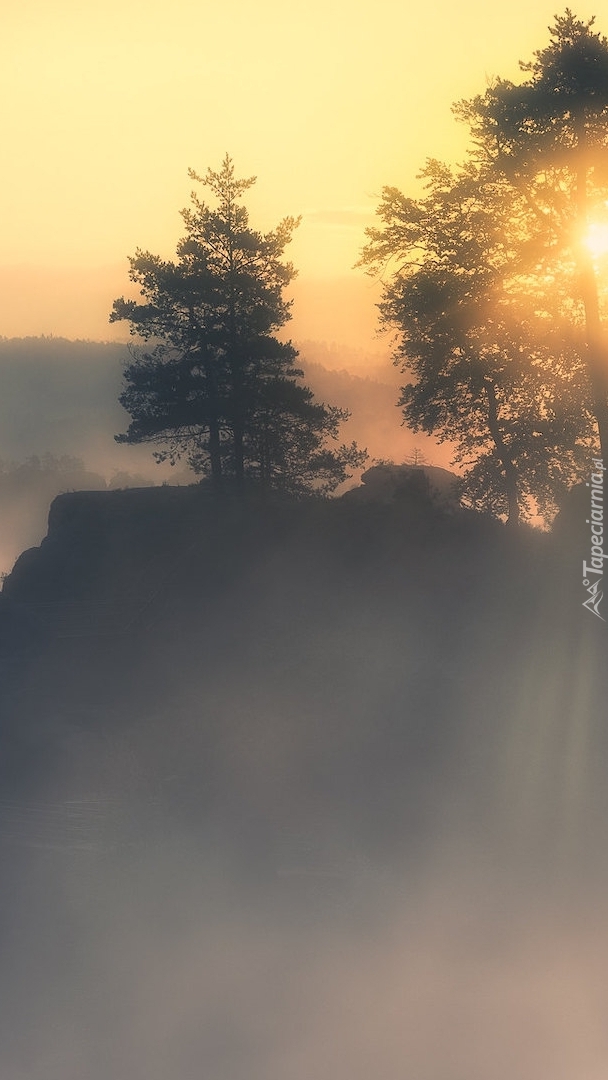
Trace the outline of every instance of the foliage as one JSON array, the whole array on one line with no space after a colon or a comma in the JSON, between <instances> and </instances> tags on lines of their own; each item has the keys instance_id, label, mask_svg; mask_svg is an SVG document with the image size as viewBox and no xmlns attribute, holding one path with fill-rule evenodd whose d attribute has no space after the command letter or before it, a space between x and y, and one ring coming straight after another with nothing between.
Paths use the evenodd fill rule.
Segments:
<instances>
[{"instance_id":1,"label":"foliage","mask_svg":"<svg viewBox=\"0 0 608 1080\"><path fill-rule=\"evenodd\" d=\"M585 341L579 349L585 362L593 409L604 456L608 455L608 359L601 322L601 299L596 268L585 240L589 224L607 220L608 178L608 40L593 30L594 20L578 21L569 9L554 21L549 46L535 53L534 60L520 66L529 76L520 86L500 79L483 95L457 105L456 113L470 124L475 143L475 155L497 176L502 176L522 195L544 231L544 272L567 279L574 320L585 321Z\"/></svg>"},{"instance_id":2,"label":"foliage","mask_svg":"<svg viewBox=\"0 0 608 1080\"><path fill-rule=\"evenodd\" d=\"M396 330L395 361L413 379L404 385L400 402L408 425L455 444L454 462L463 467L463 490L473 506L508 516L512 525L527 514L532 498L543 513L550 516L564 490L581 475L589 429L584 368L579 357L577 337L564 315L564 298L558 282L544 282L540 291L534 278L545 230L515 188L472 160L456 171L431 160L422 172L426 194L418 200L407 198L394 188L385 188L378 213L383 226L367 231L368 241L360 262L373 273L394 263L394 273L385 285L380 311L383 326Z\"/></svg>"},{"instance_id":3,"label":"foliage","mask_svg":"<svg viewBox=\"0 0 608 1080\"><path fill-rule=\"evenodd\" d=\"M429 464L428 458L421 449L420 447L414 446L410 454L407 455L404 463L416 466L425 465Z\"/></svg>"},{"instance_id":4,"label":"foliage","mask_svg":"<svg viewBox=\"0 0 608 1080\"><path fill-rule=\"evenodd\" d=\"M508 80L497 79L485 93L455 106L455 114L470 124L478 155L494 166L498 163L511 180L535 181L538 197L544 196L550 205L571 212L572 183L580 164L580 139L584 137L588 158L586 164L603 183L606 178L606 148L608 144L608 40L593 31L594 19L584 22L576 19L570 10L566 9L565 15L557 18L550 30L550 43L546 48L535 52L533 61L519 65L531 77L517 85Z\"/></svg>"},{"instance_id":5,"label":"foliage","mask_svg":"<svg viewBox=\"0 0 608 1080\"><path fill-rule=\"evenodd\" d=\"M231 159L226 155L219 173L209 169L204 178L191 171L189 176L209 189L217 204L215 210L192 192L192 208L182 211L187 233L177 246L177 262L168 262L141 250L131 260L131 279L139 288L144 301L115 300L111 321L127 319L133 332L152 344L148 350L138 351L125 373L127 385L120 400L133 419L127 433L118 441L159 443L164 447L154 456L173 463L184 454L197 473L210 471L218 485L224 477L233 477L241 488L246 480L298 493L310 490L326 493L348 477L347 467L360 465L366 456L354 446L327 449L326 439L337 440L338 425L348 414L313 402L312 394L300 381L303 372L295 366L296 350L273 335L291 317L283 292L296 273L281 257L299 221L287 217L272 231L263 234L250 228L247 209L238 201L256 178L236 179Z\"/></svg>"}]
</instances>

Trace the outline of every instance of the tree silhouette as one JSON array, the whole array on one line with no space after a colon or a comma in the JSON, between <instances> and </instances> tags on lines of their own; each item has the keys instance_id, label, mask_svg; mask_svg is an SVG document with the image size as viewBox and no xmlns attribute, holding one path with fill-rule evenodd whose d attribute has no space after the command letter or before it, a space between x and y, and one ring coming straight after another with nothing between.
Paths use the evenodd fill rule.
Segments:
<instances>
[{"instance_id":1,"label":"tree silhouette","mask_svg":"<svg viewBox=\"0 0 608 1080\"><path fill-rule=\"evenodd\" d=\"M138 285L144 302L116 299L110 321L128 320L132 331L151 343L151 349L137 352L125 375L127 386L119 399L133 419L126 434L116 437L120 442L152 442L164 446L154 456L174 462L184 454L195 471L211 474L218 486L227 475L242 489L246 479L297 493L314 490L326 493L348 477L347 468L361 464L366 456L353 445L328 449L327 440L336 440L340 423L349 416L345 411L314 402L312 392L301 383L302 371L295 366L297 352L291 344L279 341L273 334L290 319L290 302L284 299L283 291L296 274L291 264L281 260L299 220L288 216L272 231L263 234L250 228L248 210L239 200L256 178L236 179L232 161L227 154L218 173L209 169L203 178L190 169L190 177L210 190L216 204L214 209L192 192L192 207L182 212L187 233L177 246L177 262L167 262L140 249L131 260L130 279Z\"/></svg>"},{"instance_id":2,"label":"tree silhouette","mask_svg":"<svg viewBox=\"0 0 608 1080\"><path fill-rule=\"evenodd\" d=\"M535 53L533 61L519 65L530 77L520 85L499 79L484 95L458 105L457 114L470 123L476 146L476 157L523 194L545 233L545 274L570 275L570 296L584 312L585 338L581 350L586 366L602 455L608 458L608 355L601 323L597 275L584 237L590 221L605 216L608 190L608 40L593 31L594 18L582 23L567 8L564 16L556 17L548 47Z\"/></svg>"},{"instance_id":3,"label":"tree silhouette","mask_svg":"<svg viewBox=\"0 0 608 1080\"><path fill-rule=\"evenodd\" d=\"M385 285L380 311L383 325L397 330L395 361L413 379L404 385L400 401L408 425L455 444L454 462L464 467L462 487L474 507L505 515L512 526L529 512L531 498L542 512L550 516L564 490L582 474L590 431L584 366L562 309L563 296L557 284L541 296L533 278L541 228L522 195L509 183L473 161L456 170L431 160L422 172L427 194L419 200L406 198L396 188L385 188L378 213L383 226L367 230L368 241L360 262L373 273L395 264L395 272Z\"/></svg>"},{"instance_id":4,"label":"tree silhouette","mask_svg":"<svg viewBox=\"0 0 608 1080\"><path fill-rule=\"evenodd\" d=\"M411 452L406 456L405 461L408 464L415 466L428 465L429 461L427 457L419 447L414 446Z\"/></svg>"}]
</instances>

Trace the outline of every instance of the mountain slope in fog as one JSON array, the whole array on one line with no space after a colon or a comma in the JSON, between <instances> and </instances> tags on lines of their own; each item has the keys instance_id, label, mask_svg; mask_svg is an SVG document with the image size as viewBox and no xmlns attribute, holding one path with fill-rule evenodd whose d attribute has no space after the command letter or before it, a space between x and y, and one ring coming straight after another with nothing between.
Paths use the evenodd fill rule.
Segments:
<instances>
[{"instance_id":1,"label":"mountain slope in fog","mask_svg":"<svg viewBox=\"0 0 608 1080\"><path fill-rule=\"evenodd\" d=\"M308 1077L391 1080L409 1070L422 1080L464 1075L474 1080L594 1075L606 1055L606 694L606 626L582 608L578 560L586 550L584 498L558 520L554 537L526 531L511 537L500 523L445 505L421 480L386 488L390 473L372 470L360 493L327 502L217 498L205 486L67 493L52 502L47 539L19 559L0 596L0 841L2 960L0 975L0 1075L20 1080L188 1080L203 1075L223 1080L304 1080Z\"/></svg>"},{"instance_id":2,"label":"mountain slope in fog","mask_svg":"<svg viewBox=\"0 0 608 1080\"><path fill-rule=\"evenodd\" d=\"M194 475L185 465L176 469L155 463L149 445L125 446L115 443L114 435L127 429L129 417L118 402L124 365L131 360L128 346L110 342L70 341L59 337L0 339L0 575L8 571L22 548L41 541L50 499L59 492L105 486L132 486L138 477L141 483L191 483ZM419 454L424 446L429 460L447 460L446 447L440 450L425 436L414 436L401 425L401 412L397 407L399 377L391 364L352 349L329 348L320 342L304 342L300 358L307 380L318 400L350 410L351 418L341 432L345 442L357 441L374 458L404 459L416 444Z\"/></svg>"},{"instance_id":3,"label":"mountain slope in fog","mask_svg":"<svg viewBox=\"0 0 608 1080\"><path fill-rule=\"evenodd\" d=\"M554 771L584 770L575 796L580 820L603 806L604 737L596 715L605 684L602 629L582 607L570 561L553 538L529 530L513 536L498 522L441 505L422 487L409 488L391 500L347 497L329 502L220 498L201 486L66 494L53 501L46 541L23 555L4 585L0 607L0 629L5 657L2 696L8 784L34 784L80 796L92 790L153 801L195 828L220 822L238 849L274 851L284 822L356 837L367 852L421 844L466 821L473 841L511 830L533 848L552 844L566 814L563 792L544 789ZM572 713L586 733L584 760L573 761Z\"/></svg>"},{"instance_id":4,"label":"mountain slope in fog","mask_svg":"<svg viewBox=\"0 0 608 1080\"><path fill-rule=\"evenodd\" d=\"M128 345L110 342L70 341L61 337L0 339L0 458L22 460L34 454L74 454L85 459L88 466L105 474L110 467L140 470L147 454L148 470L155 474L149 448L119 447L113 443L113 434L126 430L129 417L117 401L123 385L123 368L131 360ZM392 365L377 366L377 358L369 357L370 370L347 371L350 362L364 364L365 356L349 350L327 350L322 343L306 342L299 358L307 381L320 401L352 410L354 423L345 428L345 437L368 445L372 456L403 457L409 444L396 404L399 380ZM327 364L340 361L340 371L329 370Z\"/></svg>"}]
</instances>

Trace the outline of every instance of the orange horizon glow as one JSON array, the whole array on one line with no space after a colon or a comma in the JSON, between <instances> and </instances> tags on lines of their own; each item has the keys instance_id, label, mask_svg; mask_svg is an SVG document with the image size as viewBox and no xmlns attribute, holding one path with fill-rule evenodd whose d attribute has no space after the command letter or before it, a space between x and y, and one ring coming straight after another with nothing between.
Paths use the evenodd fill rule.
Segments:
<instances>
[{"instance_id":1,"label":"orange horizon glow","mask_svg":"<svg viewBox=\"0 0 608 1080\"><path fill-rule=\"evenodd\" d=\"M533 17L523 0L489 9L478 0L458 6L410 7L392 0L381 0L372 11L367 4L297 0L288 10L276 0L261 0L255 7L233 0L220 8L187 0L107 0L102 7L84 7L75 0L26 0L3 14L3 63L0 78L4 107L0 122L3 165L0 210L0 278L9 285L0 299L0 335L37 332L110 338L110 327L101 328L99 311L128 288L128 258L139 247L170 259L184 228L178 211L188 204L191 186L186 169L216 168L227 151L234 158L237 175L259 177L247 200L254 227L270 230L285 215L304 215L288 254L305 282L316 281L319 298L327 281L365 276L354 268L385 184L416 193L416 176L428 155L455 162L464 156L468 135L450 114L452 101L483 91L488 77L518 77L518 63L544 44L554 13L552 2L540 4ZM307 336L339 340L349 325L349 311L336 311L334 323L298 311ZM87 291L122 263L125 273L108 294ZM371 328L376 317L371 292L365 321ZM374 330L360 328L357 332L372 346ZM74 289L73 280L81 274L84 287Z\"/></svg>"}]
</instances>

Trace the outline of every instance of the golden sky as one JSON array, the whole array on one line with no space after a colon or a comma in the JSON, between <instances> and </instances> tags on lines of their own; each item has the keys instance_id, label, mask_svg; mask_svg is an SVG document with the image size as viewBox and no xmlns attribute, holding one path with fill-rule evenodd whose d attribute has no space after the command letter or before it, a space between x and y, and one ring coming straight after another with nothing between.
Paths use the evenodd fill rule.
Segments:
<instances>
[{"instance_id":1,"label":"golden sky","mask_svg":"<svg viewBox=\"0 0 608 1080\"><path fill-rule=\"evenodd\" d=\"M516 0L409 3L405 0L203 0L110 0L86 5L82 0L5 0L0 20L1 64L0 335L49 333L102 338L125 334L128 328L106 324L111 301L127 289L127 258L138 246L170 258L183 229L178 210L187 205L192 185L186 169L217 168L228 150L240 175L259 177L248 197L254 227L271 228L287 213L304 217L288 255L300 270L292 336L320 337L379 347L373 340L375 292L353 268L384 184L415 192L415 175L428 156L454 161L463 156L467 133L451 118L451 102L481 92L492 76L518 77L517 63L548 43L547 27L558 9L553 1ZM597 10L599 28L608 33L608 11ZM580 19L594 12L578 9Z\"/></svg>"}]
</instances>

